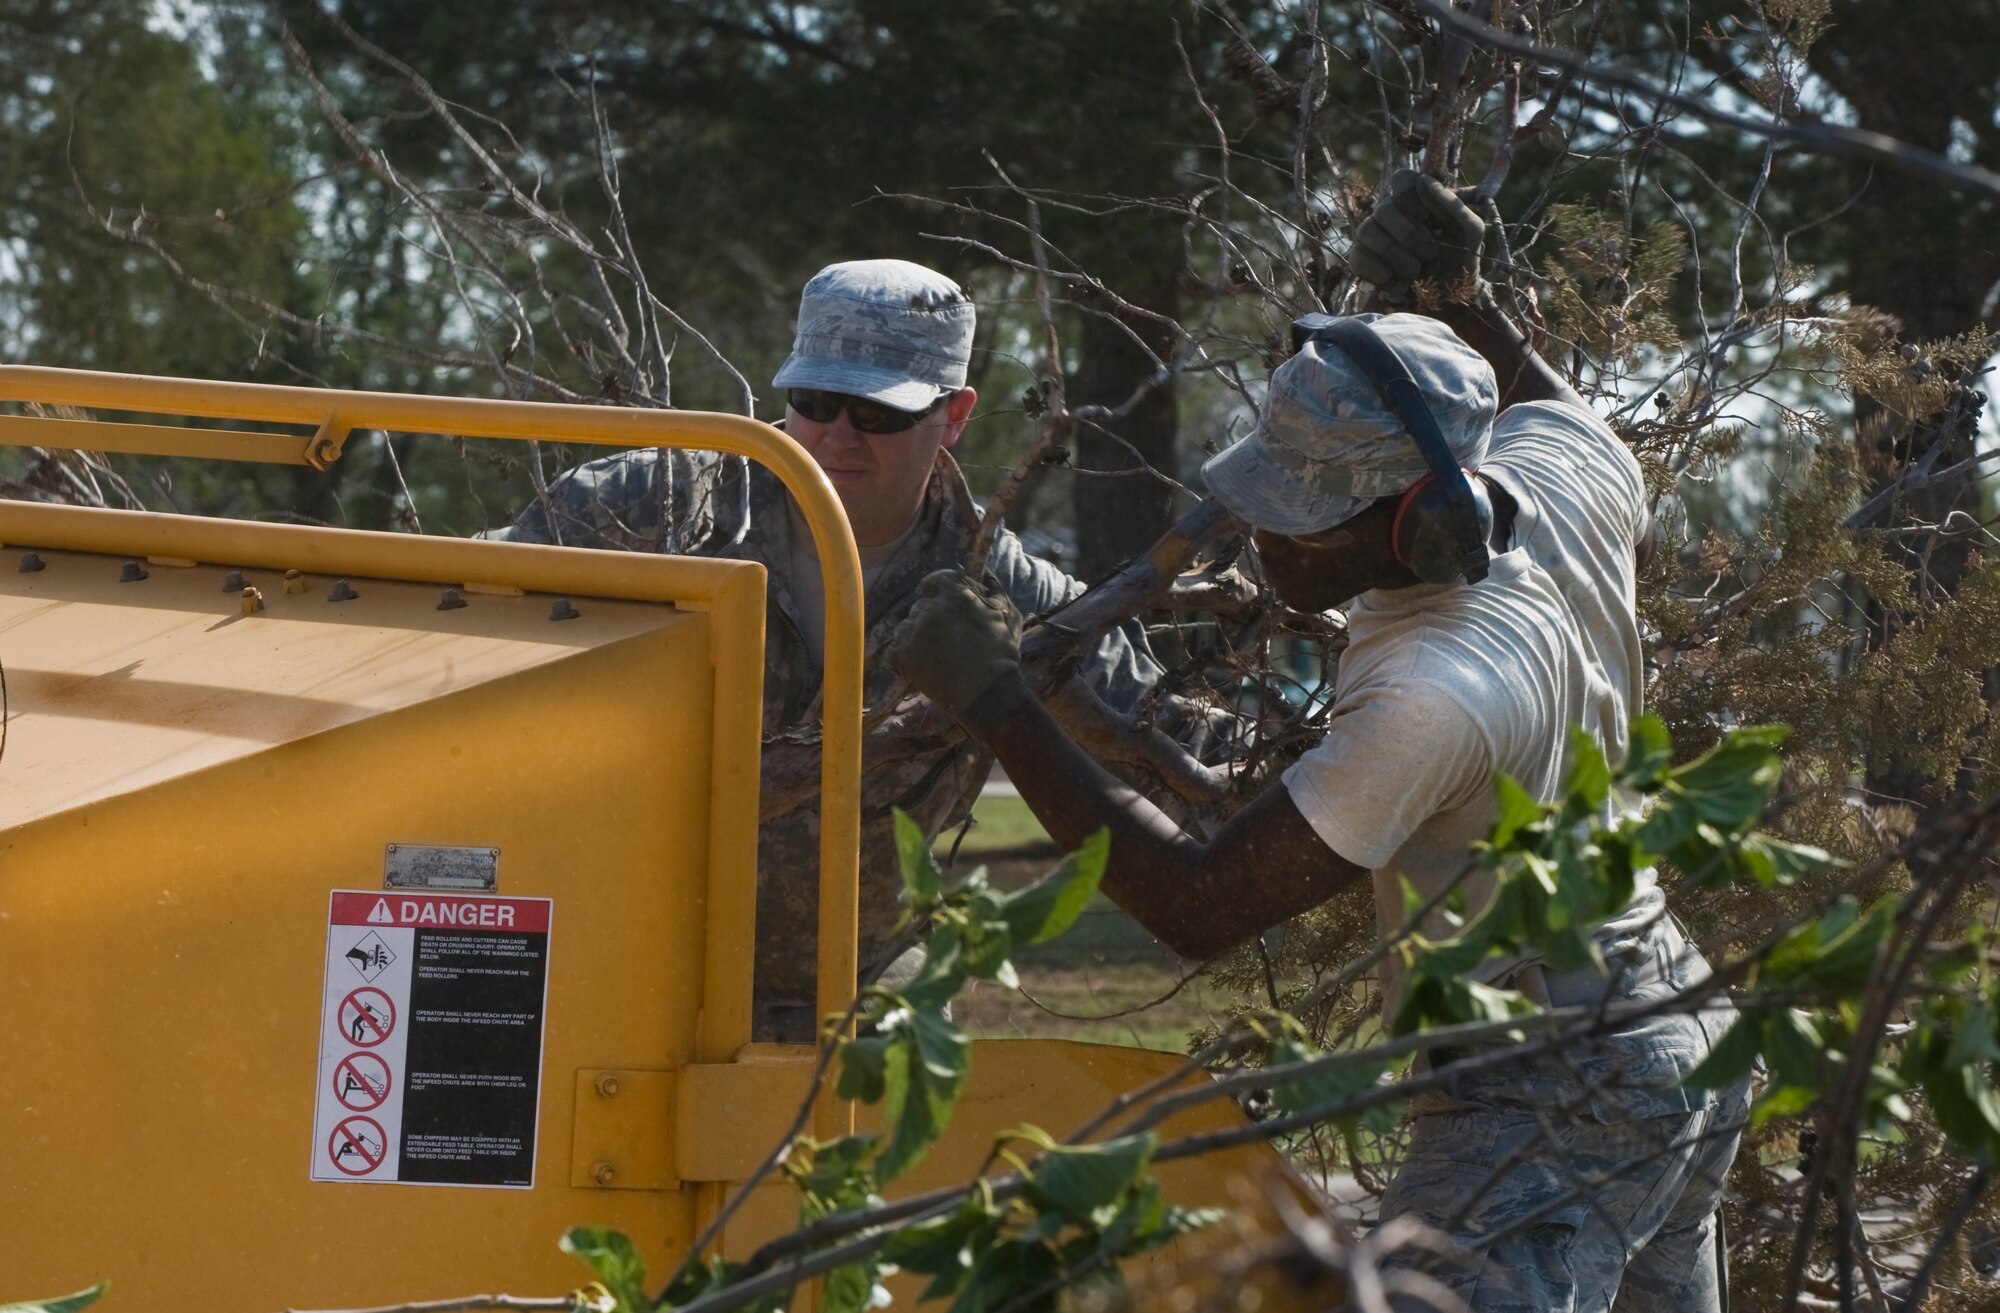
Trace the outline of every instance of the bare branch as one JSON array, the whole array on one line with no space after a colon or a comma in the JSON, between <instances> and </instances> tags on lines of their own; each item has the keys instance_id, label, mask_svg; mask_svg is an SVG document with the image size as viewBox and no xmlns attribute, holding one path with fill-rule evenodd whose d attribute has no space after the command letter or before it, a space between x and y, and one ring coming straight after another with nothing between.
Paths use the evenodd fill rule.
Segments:
<instances>
[{"instance_id":1,"label":"bare branch","mask_svg":"<svg viewBox=\"0 0 2000 1313\"><path fill-rule=\"evenodd\" d=\"M1797 145L1825 154L1861 159L1936 178L1954 186L2000 197L2000 175L1976 165L1956 163L1947 157L1875 132L1823 122L1789 122L1773 119L1756 119L1721 109L1712 102L1661 87L1642 75L1611 66L1594 64L1559 49L1508 34L1451 6L1446 0L1406 0L1446 28L1484 46L1569 71L1584 81L1628 91L1658 105L1672 108L1709 123Z\"/></svg>"}]
</instances>

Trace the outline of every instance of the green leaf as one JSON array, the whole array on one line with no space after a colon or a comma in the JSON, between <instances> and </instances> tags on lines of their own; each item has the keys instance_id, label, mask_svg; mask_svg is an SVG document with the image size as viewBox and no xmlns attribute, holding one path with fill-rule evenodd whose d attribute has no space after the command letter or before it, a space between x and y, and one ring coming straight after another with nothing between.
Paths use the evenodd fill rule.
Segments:
<instances>
[{"instance_id":1,"label":"green leaf","mask_svg":"<svg viewBox=\"0 0 2000 1313\"><path fill-rule=\"evenodd\" d=\"M1025 947L1043 943L1065 932L1090 903L1104 875L1110 842L1108 829L1101 829L1084 841L1082 846L1044 879L1005 898L1000 911L1017 946Z\"/></svg>"},{"instance_id":2,"label":"green leaf","mask_svg":"<svg viewBox=\"0 0 2000 1313\"><path fill-rule=\"evenodd\" d=\"M1460 977L1468 974L1493 953L1492 939L1485 933L1468 933L1429 947L1418 962L1423 974L1438 977ZM1475 930L1485 931L1489 929L1488 918L1483 918Z\"/></svg>"},{"instance_id":3,"label":"green leaf","mask_svg":"<svg viewBox=\"0 0 2000 1313\"><path fill-rule=\"evenodd\" d=\"M1534 942L1556 971L1566 973L1591 968L1601 975L1607 974L1601 950L1586 928L1573 922L1560 927L1551 927L1545 932L1534 937Z\"/></svg>"},{"instance_id":4,"label":"green leaf","mask_svg":"<svg viewBox=\"0 0 2000 1313\"><path fill-rule=\"evenodd\" d=\"M1782 771L1775 749L1787 734L1783 726L1755 726L1728 730L1720 744L1697 760L1671 773L1669 787L1683 795L1700 818L1731 831L1740 831L1759 820Z\"/></svg>"},{"instance_id":5,"label":"green leaf","mask_svg":"<svg viewBox=\"0 0 2000 1313\"><path fill-rule=\"evenodd\" d=\"M1578 727L1573 726L1568 734L1571 761L1563 787L1567 810L1572 816L1587 817L1599 813L1608 799L1611 785L1611 772L1602 750L1595 737Z\"/></svg>"},{"instance_id":6,"label":"green leaf","mask_svg":"<svg viewBox=\"0 0 2000 1313\"><path fill-rule=\"evenodd\" d=\"M821 1307L824 1313L863 1313L872 1306L876 1285L875 1274L870 1264L854 1263L835 1268L825 1274Z\"/></svg>"},{"instance_id":7,"label":"green leaf","mask_svg":"<svg viewBox=\"0 0 2000 1313\"><path fill-rule=\"evenodd\" d=\"M1861 919L1858 901L1851 895L1841 895L1818 921L1818 932L1821 942L1829 944L1848 932Z\"/></svg>"},{"instance_id":8,"label":"green leaf","mask_svg":"<svg viewBox=\"0 0 2000 1313\"><path fill-rule=\"evenodd\" d=\"M1734 841L1733 850L1726 842L1716 845L1725 851L1725 864L1737 875L1747 875L1761 887L1788 886L1814 871L1841 864L1821 849L1790 843L1760 834L1750 834Z\"/></svg>"},{"instance_id":9,"label":"green leaf","mask_svg":"<svg viewBox=\"0 0 2000 1313\"><path fill-rule=\"evenodd\" d=\"M1741 1016L1699 1065L1684 1077L1680 1084L1700 1089L1722 1089L1733 1085L1749 1073L1759 1055L1760 1025L1757 1017Z\"/></svg>"},{"instance_id":10,"label":"green leaf","mask_svg":"<svg viewBox=\"0 0 2000 1313\"><path fill-rule=\"evenodd\" d=\"M895 833L902 877L913 909L925 909L937 905L942 893L942 876L921 827L901 809L897 808L894 813Z\"/></svg>"},{"instance_id":11,"label":"green leaf","mask_svg":"<svg viewBox=\"0 0 2000 1313\"><path fill-rule=\"evenodd\" d=\"M840 1053L841 1065L835 1091L839 1098L871 1105L880 1101L886 1092L886 1067L888 1051L892 1041L889 1037L877 1035L843 1042Z\"/></svg>"},{"instance_id":12,"label":"green leaf","mask_svg":"<svg viewBox=\"0 0 2000 1313\"><path fill-rule=\"evenodd\" d=\"M1758 979L1766 983L1781 984L1796 981L1817 959L1819 952L1819 927L1809 922L1788 931L1764 957L1758 968Z\"/></svg>"},{"instance_id":13,"label":"green leaf","mask_svg":"<svg viewBox=\"0 0 2000 1313\"><path fill-rule=\"evenodd\" d=\"M885 1185L899 1177L920 1161L940 1137L949 1120L951 1103L927 1082L913 1087L888 1144L876 1164L878 1182Z\"/></svg>"},{"instance_id":14,"label":"green leaf","mask_svg":"<svg viewBox=\"0 0 2000 1313\"><path fill-rule=\"evenodd\" d=\"M881 1124L891 1134L890 1145L884 1152L885 1159L893 1151L914 1161L929 1144L898 1145L906 1133L903 1128L911 1095L911 1068L914 1040L907 1035L895 1034L884 1053L884 1094ZM879 1182L886 1184L896 1173L878 1160L876 1167Z\"/></svg>"},{"instance_id":15,"label":"green leaf","mask_svg":"<svg viewBox=\"0 0 2000 1313\"><path fill-rule=\"evenodd\" d=\"M1157 1137L1149 1132L1082 1146L1057 1145L1045 1151L1035 1163L1030 1177L1036 1197L1073 1219L1086 1222L1095 1211L1110 1206L1137 1182L1148 1166L1157 1145Z\"/></svg>"},{"instance_id":16,"label":"green leaf","mask_svg":"<svg viewBox=\"0 0 2000 1313\"><path fill-rule=\"evenodd\" d=\"M1986 947L1983 937L1975 938L1969 934L1964 938L1940 949L1930 960L1929 974L1933 983L1946 988L1953 988L1965 985L1975 976L1986 961ZM1967 929L1984 929L1976 925Z\"/></svg>"},{"instance_id":17,"label":"green leaf","mask_svg":"<svg viewBox=\"0 0 2000 1313\"><path fill-rule=\"evenodd\" d=\"M1545 924L1551 928L1586 932L1600 922L1608 911L1605 878L1595 859L1598 855L1594 848L1587 848L1580 852L1571 843L1562 843L1554 867L1554 891ZM1531 924L1528 928L1531 932L1541 927Z\"/></svg>"},{"instance_id":18,"label":"green leaf","mask_svg":"<svg viewBox=\"0 0 2000 1313\"><path fill-rule=\"evenodd\" d=\"M1627 907L1631 901L1636 882L1636 872L1648 864L1647 860L1635 852L1633 842L1622 832L1599 831L1596 837L1599 842L1603 902L1600 920Z\"/></svg>"},{"instance_id":19,"label":"green leaf","mask_svg":"<svg viewBox=\"0 0 2000 1313\"><path fill-rule=\"evenodd\" d=\"M1885 898L1872 907L1867 915L1838 930L1833 927L1834 912L1822 920L1820 934L1823 945L1816 958L1806 969L1806 979L1816 985L1841 990L1858 990L1866 984L1893 924L1895 909L1892 899ZM1849 908L1853 907L1852 900L1842 899Z\"/></svg>"},{"instance_id":20,"label":"green leaf","mask_svg":"<svg viewBox=\"0 0 2000 1313\"><path fill-rule=\"evenodd\" d=\"M962 988L969 974L965 967L962 936L954 926L940 924L927 940L923 966L916 979L902 989L901 997L913 1009L938 1011L943 1009Z\"/></svg>"},{"instance_id":21,"label":"green leaf","mask_svg":"<svg viewBox=\"0 0 2000 1313\"><path fill-rule=\"evenodd\" d=\"M1540 822L1544 813L1542 806L1506 772L1496 772L1493 779L1497 808L1497 817L1489 842L1493 849L1504 852L1514 844L1519 832Z\"/></svg>"},{"instance_id":22,"label":"green leaf","mask_svg":"<svg viewBox=\"0 0 2000 1313\"><path fill-rule=\"evenodd\" d=\"M608 1227L580 1226L569 1230L559 1241L560 1250L575 1256L587 1266L618 1302L621 1313L644 1313L653 1307L645 1292L645 1266L629 1237L622 1231Z\"/></svg>"},{"instance_id":23,"label":"green leaf","mask_svg":"<svg viewBox=\"0 0 2000 1313\"><path fill-rule=\"evenodd\" d=\"M1990 1153L2000 1137L2000 1098L1979 1068L1970 1066L1953 1069L1935 1066L1926 1073L1922 1086L1938 1125L1956 1143L1974 1153Z\"/></svg>"},{"instance_id":24,"label":"green leaf","mask_svg":"<svg viewBox=\"0 0 2000 1313\"><path fill-rule=\"evenodd\" d=\"M1788 885L1816 871L1848 865L1820 848L1776 839L1766 835L1753 835L1747 842L1753 842L1769 853L1773 863L1776 884Z\"/></svg>"},{"instance_id":25,"label":"green leaf","mask_svg":"<svg viewBox=\"0 0 2000 1313\"><path fill-rule=\"evenodd\" d=\"M1533 1004L1518 992L1499 989L1451 975L1433 975L1425 961L1423 973L1410 976L1392 1030L1398 1036L1436 1027L1471 1022L1493 1022L1535 1011Z\"/></svg>"},{"instance_id":26,"label":"green leaf","mask_svg":"<svg viewBox=\"0 0 2000 1313\"><path fill-rule=\"evenodd\" d=\"M110 1287L108 1281L70 1295L46 1300L11 1303L0 1307L0 1313L76 1313L100 1299Z\"/></svg>"},{"instance_id":27,"label":"green leaf","mask_svg":"<svg viewBox=\"0 0 2000 1313\"><path fill-rule=\"evenodd\" d=\"M1288 1080L1281 1070L1272 1070L1272 1094L1277 1107L1290 1114L1331 1104L1373 1088L1388 1064L1380 1062L1358 1062L1353 1065L1321 1071ZM1267 1066L1274 1068L1310 1061L1323 1055L1289 1038L1281 1038L1269 1048L1266 1059Z\"/></svg>"},{"instance_id":28,"label":"green leaf","mask_svg":"<svg viewBox=\"0 0 2000 1313\"><path fill-rule=\"evenodd\" d=\"M875 1166L878 1184L885 1185L919 1161L940 1137L963 1090L969 1059L969 1040L937 1012L917 1009L901 1022L885 1060L885 1097L881 1122L890 1138Z\"/></svg>"},{"instance_id":29,"label":"green leaf","mask_svg":"<svg viewBox=\"0 0 2000 1313\"><path fill-rule=\"evenodd\" d=\"M1631 724L1629 749L1623 774L1632 786L1643 791L1651 791L1671 765L1672 759L1671 737L1663 721L1657 716L1649 713L1638 717Z\"/></svg>"},{"instance_id":30,"label":"green leaf","mask_svg":"<svg viewBox=\"0 0 2000 1313\"><path fill-rule=\"evenodd\" d=\"M921 1297L925 1302L957 1291L971 1270L975 1254L985 1249L1000 1232L1001 1217L976 1196L954 1212L942 1218L904 1228L887 1241L881 1257L906 1271L934 1278Z\"/></svg>"},{"instance_id":31,"label":"green leaf","mask_svg":"<svg viewBox=\"0 0 2000 1313\"><path fill-rule=\"evenodd\" d=\"M1944 1060L1948 1067L1958 1068L2000 1059L2000 1044L1996 1044L1992 1020L1983 1001L1977 1001L1966 1007L1961 1021L1955 1030Z\"/></svg>"},{"instance_id":32,"label":"green leaf","mask_svg":"<svg viewBox=\"0 0 2000 1313\"><path fill-rule=\"evenodd\" d=\"M1821 1060L1824 1049L1820 1036L1806 1015L1797 1009L1780 1009L1764 1016L1762 1023L1765 1056L1770 1063L1779 1085L1794 1085L1816 1090L1819 1084Z\"/></svg>"},{"instance_id":33,"label":"green leaf","mask_svg":"<svg viewBox=\"0 0 2000 1313\"><path fill-rule=\"evenodd\" d=\"M874 1193L874 1182L867 1163L879 1141L879 1136L871 1134L848 1135L826 1144L811 1143L810 1168L794 1176L805 1194L802 1210L810 1221L835 1212L864 1205Z\"/></svg>"},{"instance_id":34,"label":"green leaf","mask_svg":"<svg viewBox=\"0 0 2000 1313\"><path fill-rule=\"evenodd\" d=\"M912 1014L911 1029L925 1073L934 1080L952 1082L963 1080L969 1068L970 1038L940 1011L917 1010Z\"/></svg>"},{"instance_id":35,"label":"green leaf","mask_svg":"<svg viewBox=\"0 0 2000 1313\"><path fill-rule=\"evenodd\" d=\"M1012 935L1002 922L967 926L963 934L961 960L967 975L982 980L999 980L1002 976L1011 974L1010 952Z\"/></svg>"},{"instance_id":36,"label":"green leaf","mask_svg":"<svg viewBox=\"0 0 2000 1313\"><path fill-rule=\"evenodd\" d=\"M1819 1092L1814 1086L1780 1085L1769 1090L1753 1105L1750 1121L1751 1127L1760 1127L1775 1118L1794 1115L1811 1107L1818 1100Z\"/></svg>"},{"instance_id":37,"label":"green leaf","mask_svg":"<svg viewBox=\"0 0 2000 1313\"><path fill-rule=\"evenodd\" d=\"M1794 928L1767 954L1759 969L1759 980L1780 985L1802 981L1835 989L1855 989L1866 983L1882 943L1892 924L1894 908L1888 900L1881 901L1863 918L1854 899L1843 897L1818 921Z\"/></svg>"},{"instance_id":38,"label":"green leaf","mask_svg":"<svg viewBox=\"0 0 2000 1313\"><path fill-rule=\"evenodd\" d=\"M1042 1288L1060 1274L1055 1255L1043 1243L1014 1240L1005 1240L993 1245L980 1254L948 1313L996 1313L1012 1304L1019 1295Z\"/></svg>"},{"instance_id":39,"label":"green leaf","mask_svg":"<svg viewBox=\"0 0 2000 1313\"><path fill-rule=\"evenodd\" d=\"M675 1308L734 1283L741 1275L741 1265L729 1262L718 1255L711 1255L705 1261L689 1264L661 1295L657 1308ZM759 1313L766 1305L752 1305L748 1313ZM648 1313L648 1305L638 1305L634 1313Z\"/></svg>"},{"instance_id":40,"label":"green leaf","mask_svg":"<svg viewBox=\"0 0 2000 1313\"><path fill-rule=\"evenodd\" d=\"M1526 878L1529 891L1551 899L1558 891L1556 866L1538 853L1523 853L1519 872Z\"/></svg>"},{"instance_id":41,"label":"green leaf","mask_svg":"<svg viewBox=\"0 0 2000 1313\"><path fill-rule=\"evenodd\" d=\"M1425 906L1428 901L1408 878L1398 872L1396 876L1402 903L1402 921L1406 924L1413 922Z\"/></svg>"},{"instance_id":42,"label":"green leaf","mask_svg":"<svg viewBox=\"0 0 2000 1313\"><path fill-rule=\"evenodd\" d=\"M1719 751L1743 750L1747 752L1757 750L1772 754L1791 736L1791 727L1778 722L1734 727L1725 732Z\"/></svg>"},{"instance_id":43,"label":"green leaf","mask_svg":"<svg viewBox=\"0 0 2000 1313\"><path fill-rule=\"evenodd\" d=\"M1492 1022L1504 1021L1513 1017L1534 1012L1536 1007L1519 992L1492 987L1478 982L1468 981L1463 986L1472 1004L1472 1020Z\"/></svg>"},{"instance_id":44,"label":"green leaf","mask_svg":"<svg viewBox=\"0 0 2000 1313\"><path fill-rule=\"evenodd\" d=\"M1694 832L1698 819L1693 810L1682 798L1669 792L1661 794L1634 836L1634 843L1649 856L1665 856L1678 852ZM1700 866L1684 868L1698 872Z\"/></svg>"}]
</instances>

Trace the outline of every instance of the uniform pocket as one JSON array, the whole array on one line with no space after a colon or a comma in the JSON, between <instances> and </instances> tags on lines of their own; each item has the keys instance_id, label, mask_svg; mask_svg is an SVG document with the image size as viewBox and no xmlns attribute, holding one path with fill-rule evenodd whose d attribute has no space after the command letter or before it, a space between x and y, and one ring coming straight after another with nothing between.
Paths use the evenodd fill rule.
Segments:
<instances>
[{"instance_id":1,"label":"uniform pocket","mask_svg":"<svg viewBox=\"0 0 2000 1313\"><path fill-rule=\"evenodd\" d=\"M1648 1018L1613 1035L1589 1041L1562 1057L1564 1062L1584 1085L1593 1117L1604 1124L1690 1113L1708 1106L1704 1091L1683 1086L1682 1079L1698 1065L1708 1048L1698 1022L1686 1015L1670 1014Z\"/></svg>"},{"instance_id":2,"label":"uniform pocket","mask_svg":"<svg viewBox=\"0 0 2000 1313\"><path fill-rule=\"evenodd\" d=\"M1422 1162L1437 1162L1492 1167L1503 1122L1491 1112L1481 1109L1421 1115L1412 1121L1410 1141L1404 1158L1406 1168Z\"/></svg>"}]
</instances>

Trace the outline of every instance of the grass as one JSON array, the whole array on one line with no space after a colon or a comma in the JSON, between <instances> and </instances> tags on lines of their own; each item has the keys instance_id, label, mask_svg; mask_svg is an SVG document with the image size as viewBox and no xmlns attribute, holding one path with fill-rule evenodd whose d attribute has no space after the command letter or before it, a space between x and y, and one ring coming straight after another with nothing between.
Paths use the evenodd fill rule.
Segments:
<instances>
[{"instance_id":1,"label":"grass","mask_svg":"<svg viewBox=\"0 0 2000 1313\"><path fill-rule=\"evenodd\" d=\"M1216 1026L1226 1010L1221 999L1203 980L1192 981L1170 999L1161 1000L1179 980L1177 974L1126 964L1103 967L1019 967L1021 986L1017 991L977 981L953 1002L954 1017L976 1038L1055 1038L1186 1053L1191 1033Z\"/></svg>"},{"instance_id":2,"label":"grass","mask_svg":"<svg viewBox=\"0 0 2000 1313\"><path fill-rule=\"evenodd\" d=\"M962 866L968 857L978 858L986 854L1038 848L1054 854L1056 846L1024 801L1017 797L983 795L973 810L972 823L958 849ZM934 846L941 859L949 855L959 832L954 828L939 836Z\"/></svg>"},{"instance_id":3,"label":"grass","mask_svg":"<svg viewBox=\"0 0 2000 1313\"><path fill-rule=\"evenodd\" d=\"M954 1002L954 1014L972 1035L983 1038L1058 1038L1184 1052L1191 1032L1215 1026L1227 1007L1227 998L1201 978L1182 983L1191 967L1100 894L1064 936L1016 955L1020 990L976 983ZM947 878L984 864L997 887L1018 888L1046 874L1060 858L1060 851L1020 798L983 796ZM941 861L949 855L956 831L940 837L936 848Z\"/></svg>"}]
</instances>

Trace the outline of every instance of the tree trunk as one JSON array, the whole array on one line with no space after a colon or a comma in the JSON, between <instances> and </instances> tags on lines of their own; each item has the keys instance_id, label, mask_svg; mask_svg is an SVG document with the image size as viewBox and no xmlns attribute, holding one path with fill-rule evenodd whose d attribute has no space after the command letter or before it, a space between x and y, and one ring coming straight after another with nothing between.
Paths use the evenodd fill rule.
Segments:
<instances>
[{"instance_id":1,"label":"tree trunk","mask_svg":"<svg viewBox=\"0 0 2000 1313\"><path fill-rule=\"evenodd\" d=\"M1088 582L1103 578L1144 551L1165 531L1172 521L1171 486L1145 471L1146 465L1177 479L1177 392L1171 377L1153 385L1127 413L1103 423L1078 426L1074 499L1080 577ZM1134 333L1160 358L1170 360L1175 345L1170 332L1153 321L1127 317L1123 326L1097 313L1085 316L1079 336L1079 364L1067 388L1071 408L1094 404L1114 411L1126 405L1156 372L1155 364L1133 340ZM1159 280L1138 304L1170 318L1177 318L1181 304L1177 282L1170 276Z\"/></svg>"}]
</instances>

